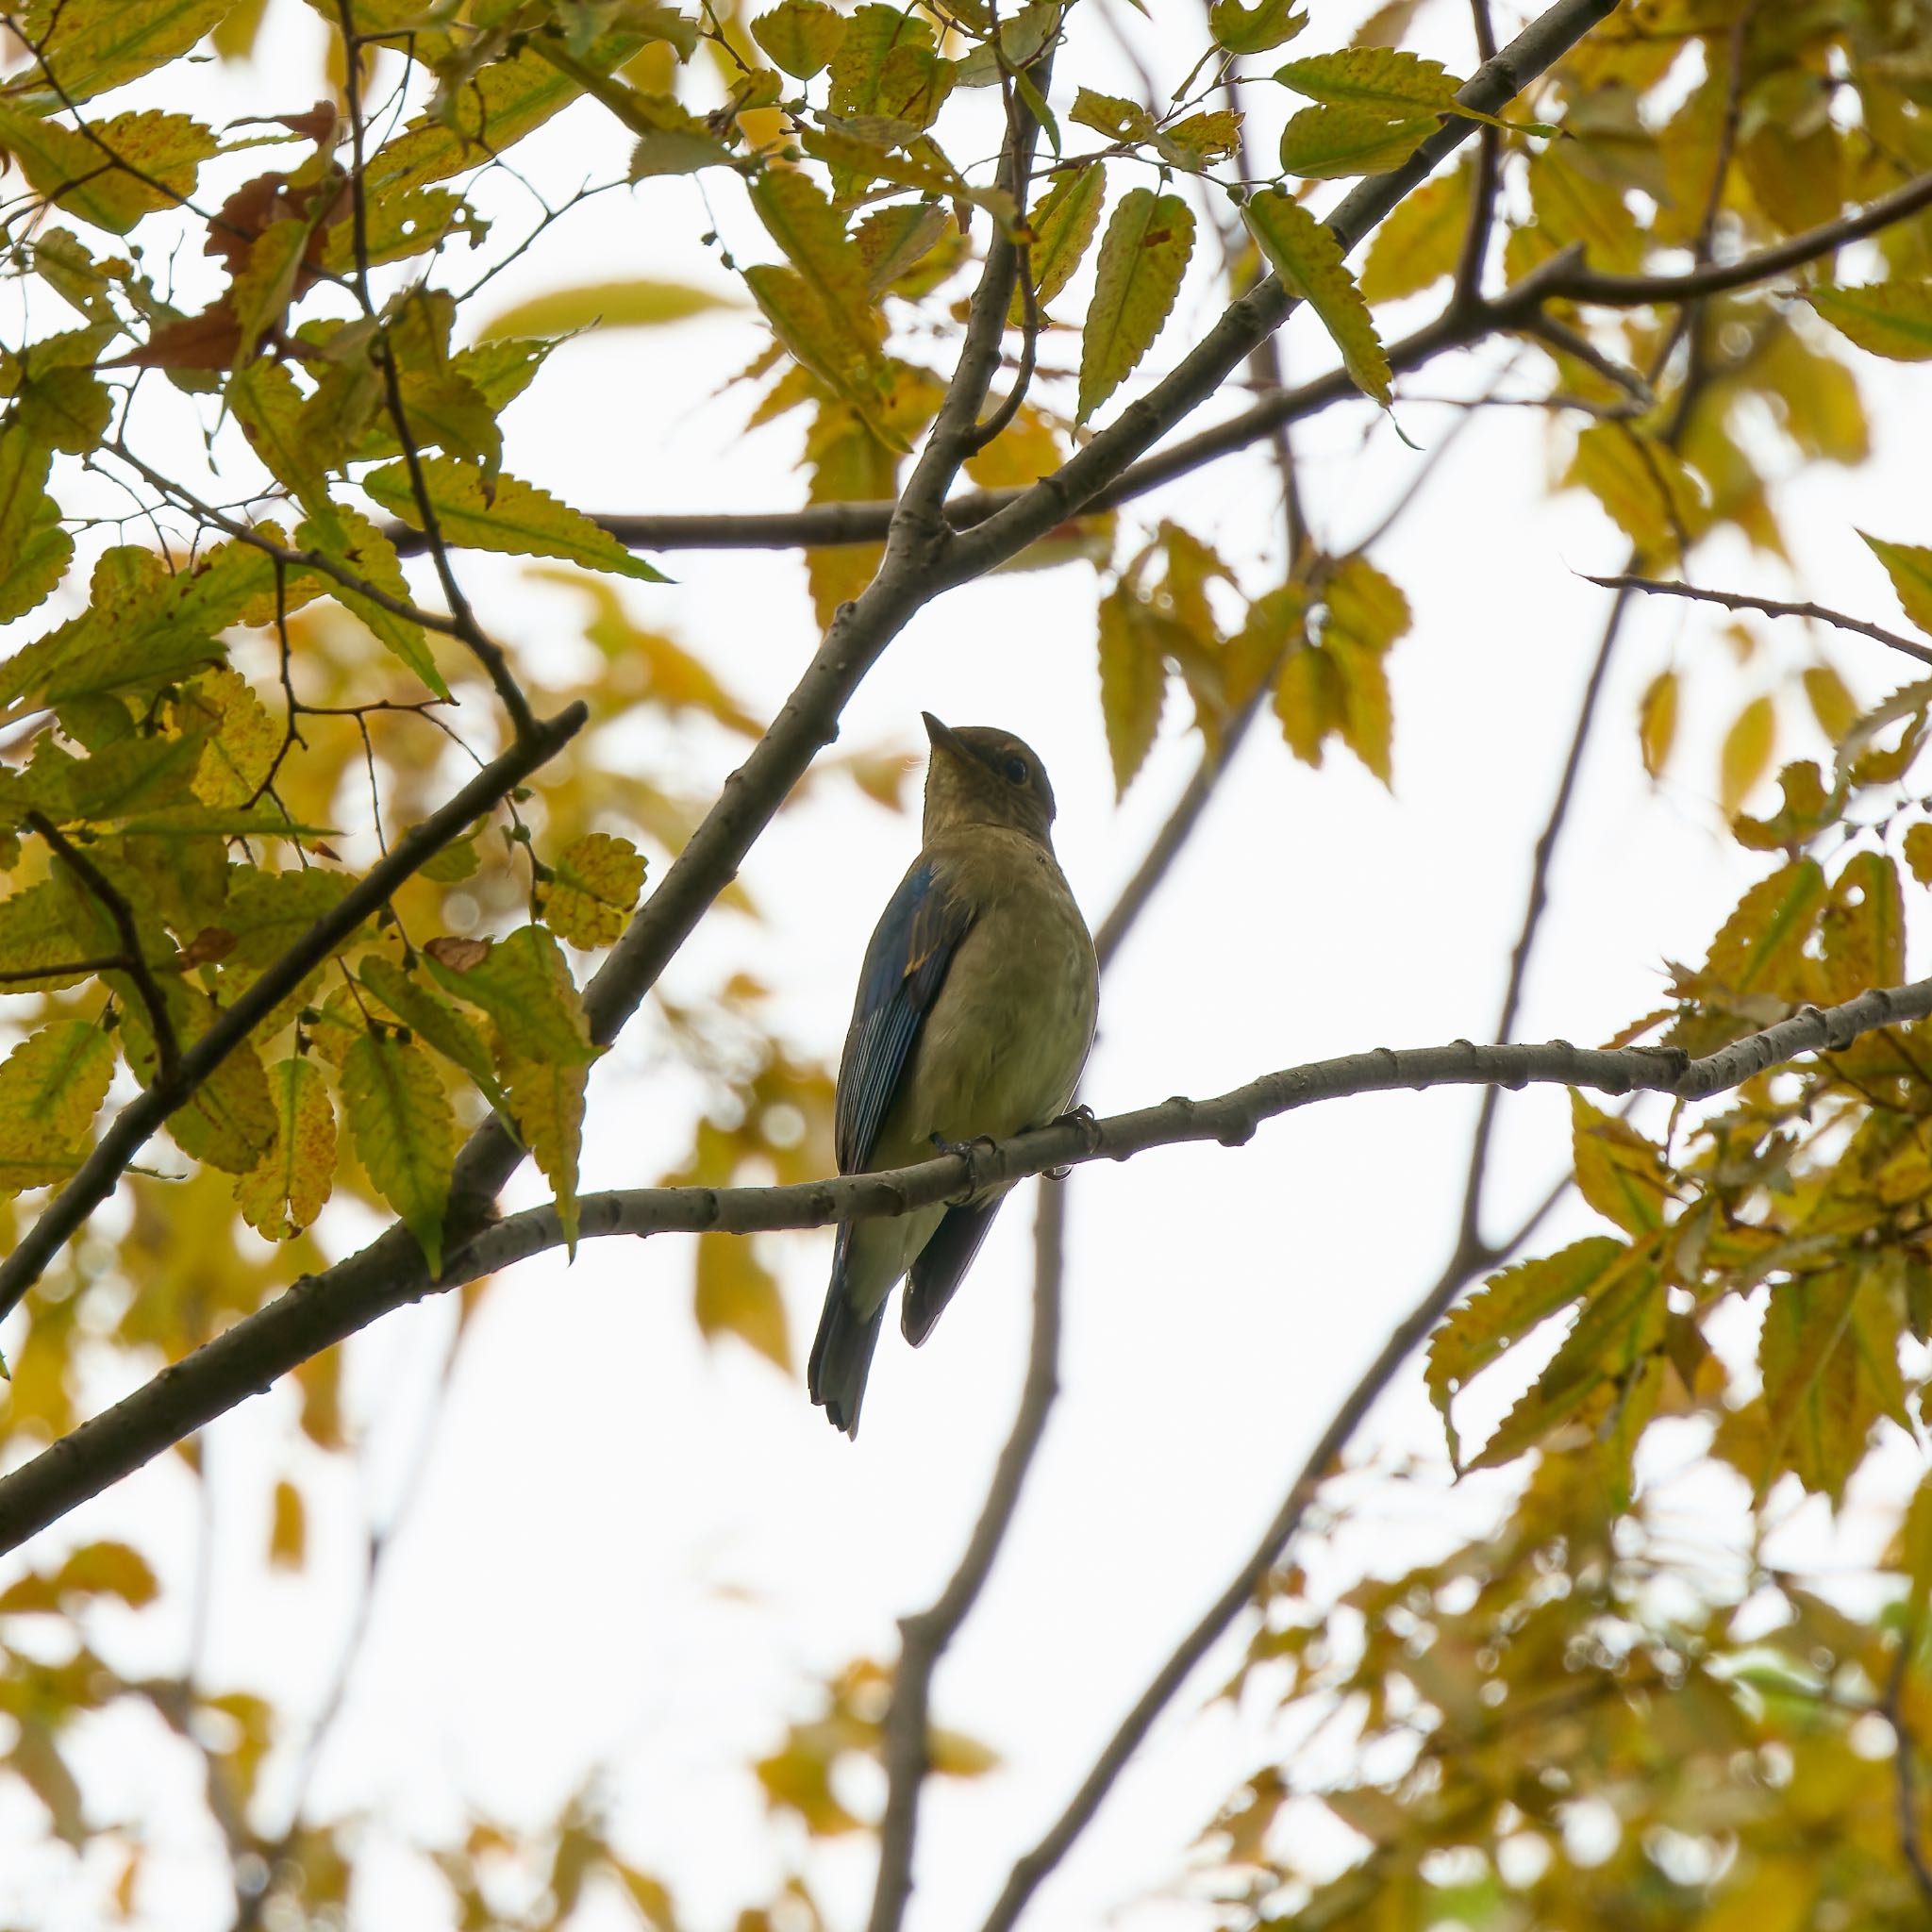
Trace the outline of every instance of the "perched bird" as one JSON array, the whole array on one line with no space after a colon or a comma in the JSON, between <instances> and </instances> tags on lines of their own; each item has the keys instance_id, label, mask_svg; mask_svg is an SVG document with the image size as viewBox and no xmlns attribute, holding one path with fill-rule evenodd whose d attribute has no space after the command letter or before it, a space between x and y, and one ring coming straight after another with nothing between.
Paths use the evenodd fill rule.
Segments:
<instances>
[{"instance_id":1,"label":"perched bird","mask_svg":"<svg viewBox=\"0 0 1932 1932\"><path fill-rule=\"evenodd\" d=\"M985 726L955 729L924 713L932 750L925 787L922 851L891 899L869 944L836 1089L836 1150L841 1173L882 1171L930 1158L936 1146L1010 1135L1056 1119L1069 1105L1094 1033L1098 974L1092 941L1050 845L1055 798L1038 755L1013 735ZM809 1393L836 1426L856 1437L864 1386L891 1288L909 1272L901 1322L908 1341L921 1344L961 1281L1007 1191L998 1187L965 1203L840 1225L829 1289L808 1367Z\"/></svg>"}]
</instances>

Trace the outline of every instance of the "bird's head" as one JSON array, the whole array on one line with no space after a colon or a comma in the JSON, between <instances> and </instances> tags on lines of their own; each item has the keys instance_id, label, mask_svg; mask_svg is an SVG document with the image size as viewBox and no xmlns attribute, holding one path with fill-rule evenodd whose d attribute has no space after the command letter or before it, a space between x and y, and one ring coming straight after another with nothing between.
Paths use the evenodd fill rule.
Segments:
<instances>
[{"instance_id":1,"label":"bird's head","mask_svg":"<svg viewBox=\"0 0 1932 1932\"><path fill-rule=\"evenodd\" d=\"M989 824L1018 830L1051 847L1050 827L1057 808L1050 784L1038 754L1014 735L992 727L950 727L929 713L922 714L932 747L924 793L924 833L926 840L961 824Z\"/></svg>"}]
</instances>

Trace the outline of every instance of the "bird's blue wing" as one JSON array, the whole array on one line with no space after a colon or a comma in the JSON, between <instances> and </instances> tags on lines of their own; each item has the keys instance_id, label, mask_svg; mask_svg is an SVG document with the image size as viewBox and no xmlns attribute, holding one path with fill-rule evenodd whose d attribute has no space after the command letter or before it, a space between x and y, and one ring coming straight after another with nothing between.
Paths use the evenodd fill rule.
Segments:
<instances>
[{"instance_id":1,"label":"bird's blue wing","mask_svg":"<svg viewBox=\"0 0 1932 1932\"><path fill-rule=\"evenodd\" d=\"M836 1151L841 1174L864 1169L898 1089L922 1024L941 989L959 941L972 924L972 910L950 892L935 866L922 862L906 876L884 913L869 945L839 1076L836 1108Z\"/></svg>"}]
</instances>

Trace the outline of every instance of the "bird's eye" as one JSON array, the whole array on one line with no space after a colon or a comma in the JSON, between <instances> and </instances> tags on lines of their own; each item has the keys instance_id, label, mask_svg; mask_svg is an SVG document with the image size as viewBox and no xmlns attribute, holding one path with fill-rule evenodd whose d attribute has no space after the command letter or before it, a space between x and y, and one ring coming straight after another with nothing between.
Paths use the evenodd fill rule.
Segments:
<instances>
[{"instance_id":1,"label":"bird's eye","mask_svg":"<svg viewBox=\"0 0 1932 1932\"><path fill-rule=\"evenodd\" d=\"M1029 770L1025 760L1018 757L1011 757L1005 762L1004 773L1008 781L1016 785L1024 785L1029 779Z\"/></svg>"}]
</instances>

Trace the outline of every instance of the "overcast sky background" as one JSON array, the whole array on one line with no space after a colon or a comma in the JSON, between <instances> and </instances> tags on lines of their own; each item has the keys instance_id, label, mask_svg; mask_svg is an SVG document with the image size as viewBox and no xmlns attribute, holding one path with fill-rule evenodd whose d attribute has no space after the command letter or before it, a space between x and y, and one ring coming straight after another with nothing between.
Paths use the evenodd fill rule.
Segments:
<instances>
[{"instance_id":1,"label":"overcast sky background","mask_svg":"<svg viewBox=\"0 0 1932 1932\"><path fill-rule=\"evenodd\" d=\"M206 1679L313 1706L345 1632L366 1521L382 1522L420 1477L312 1802L375 1814L358 1924L434 1926L442 1889L391 1844L461 1833L465 1803L534 1824L597 1764L627 1856L673 1885L690 1925L719 1928L773 1888L800 1840L766 1816L747 1767L849 1658L892 1657L895 1616L928 1603L954 1565L1011 1419L1027 1344L1032 1188L1017 1194L935 1339L916 1356L888 1327L856 1446L829 1429L802 1389L734 1341L708 1349L690 1318L691 1243L597 1242L500 1280L465 1342L425 1465L417 1445L454 1311L436 1303L388 1319L348 1351L367 1452L354 1475L302 1444L283 1387L208 1432L218 1526ZM1144 1683L1244 1555L1337 1402L1446 1257L1476 1097L1455 1091L1332 1104L1265 1126L1245 1149L1172 1149L1072 1180L1062 1397L984 1604L940 1672L934 1714L1000 1751L1000 1773L929 1792L911 1923L921 1932L973 1924ZM1590 498L1543 492L1569 442L1532 410L1495 409L1462 437L1374 559L1409 595L1416 625L1391 658L1396 724L1392 792L1339 750L1312 772L1258 727L1107 984L1085 1097L1103 1114L1338 1052L1491 1036L1540 830L1608 603L1577 574L1621 568L1625 544ZM1779 757L1824 754L1794 681L1820 641L1772 626L1741 673L1712 614L1666 604L1635 610L1613 666L1519 1033L1595 1041L1659 1002L1666 958L1693 958L1763 861L1729 840L1715 801L1718 740L1748 695L1779 693ZM1176 695L1148 770L1116 807L1096 695L1092 572L1085 565L969 587L909 625L847 710L841 745L921 750L918 712L1019 731L1054 775L1061 862L1097 924L1185 782L1197 754ZM717 391L764 341L749 317L718 313L670 329L571 342L507 417L507 467L590 509L768 508L802 501L795 418L744 436L747 391ZM766 920L713 914L666 982L689 996L742 965L772 984L780 1029L804 1053L835 1058L870 927L916 846L916 824L829 785L772 827L742 874ZM1202 1707L1236 1656L1229 1647L1190 1685L1034 1911L1041 1925L1191 1932L1208 1922L1186 1879L1191 1842L1266 1747L1266 1712ZM1909 372L1859 358L1880 453L1868 470L1797 477L1780 506L1807 595L1896 623L1890 586L1852 527L1923 541L1923 397ZM691 553L665 558L673 588L624 587L630 610L696 649L755 713L774 713L818 641L796 558ZM102 1724L79 1751L97 1812L152 1821L142 1922L195 1932L225 1924L225 1867L204 1829L186 1748ZM1482 1524L1507 1479L1452 1486L1414 1374L1377 1410L1365 1447L1383 1466L1420 1457L1411 1480L1352 1483L1363 1523L1345 1549L1299 1548L1318 1582L1407 1561ZM652 274L728 287L694 237L708 223L695 182L593 201L498 282L499 305L578 281ZM46 1543L128 1533L160 1561L167 1604L138 1618L102 1614L98 1637L127 1671L179 1669L197 1537L192 1485L171 1457L75 1514ZM1304 494L1319 539L1342 549L1376 522L1457 418L1417 402L1398 411L1420 454L1354 409L1297 428ZM594 1079L585 1189L649 1182L687 1145L691 1087L665 1074L641 1025ZM1260 591L1280 573L1279 490L1260 453L1222 462L1131 507L1133 521L1183 517ZM0 1781L0 1869L24 1924L92 1926L106 1872L45 1849L34 1803ZM1567 1102L1556 1091L1505 1100L1489 1231L1507 1228L1568 1162ZM320 34L295 0L271 0L268 81L203 69L216 115L303 107L314 95ZM489 625L533 655L569 652L583 610L499 558L464 558L463 575ZM554 184L621 165L621 141L581 108L519 149L519 166ZM1785 1532L1796 1556L1856 1570L1885 1532L1882 1476L1857 1488L1832 1541L1808 1505ZM263 1577L265 1464L308 1485L311 1557L300 1578ZM1686 726L1663 784L1644 778L1634 731L1638 694L1671 661L1686 673ZM802 1359L824 1287L830 1235L768 1237ZM874 1852L858 1839L810 1852L810 1875L835 1926L861 1919ZM731 762L722 736L640 739L640 757L708 792ZM1796 580L1726 537L1698 554L1702 581L1785 595ZM1199 275L1134 386L1173 365L1215 312L1212 276ZM1863 699L1904 680L1877 645L1828 639L1824 649ZM1467 72L1466 8L1431 0L1413 41ZM1088 25L1055 91L1124 78L1109 41ZM1686 1493L1712 1547L1740 1539L1735 1495L1707 1482ZM709 186L712 215L752 259L764 253L732 183ZM1315 3L1310 50L1341 44L1366 7ZM1458 362L1410 379L1421 397L1480 389L1481 371ZM1300 315L1285 339L1297 375L1334 359ZM1172 8L1141 44L1195 47L1193 9ZM528 214L501 181L488 194L508 236ZM1349 1839L1306 1807L1295 1823L1345 1857ZM1572 1205L1538 1239L1555 1248L1591 1222ZM264 1779L271 1807L294 1771L285 1749ZM367 1230L341 1216L329 1239L346 1250Z\"/></svg>"}]
</instances>

